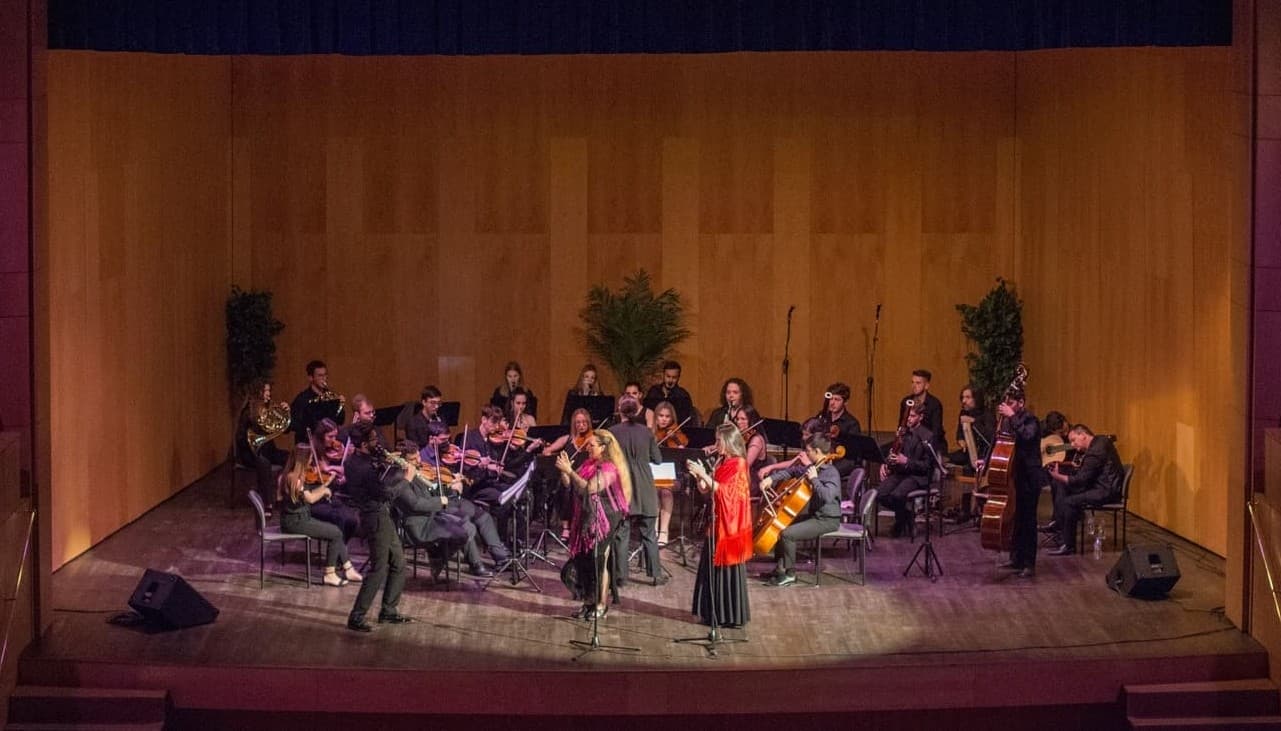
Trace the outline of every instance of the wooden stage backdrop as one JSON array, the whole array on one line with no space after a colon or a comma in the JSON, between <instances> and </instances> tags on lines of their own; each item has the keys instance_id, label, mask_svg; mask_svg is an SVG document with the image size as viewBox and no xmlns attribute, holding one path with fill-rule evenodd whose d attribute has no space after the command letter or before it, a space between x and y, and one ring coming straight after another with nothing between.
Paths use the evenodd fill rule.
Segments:
<instances>
[{"instance_id":1,"label":"wooden stage backdrop","mask_svg":"<svg viewBox=\"0 0 1281 731\"><path fill-rule=\"evenodd\" d=\"M789 411L794 419L816 411L827 383L841 379L854 387L853 412L862 419L873 312L884 304L877 361L876 428L891 428L912 368L930 368L950 425L966 375L956 303L975 302L1003 275L1022 294L1033 404L1121 435L1121 453L1139 464L1133 506L1141 514L1223 555L1230 467L1242 435L1243 311L1231 306L1244 281L1242 111L1232 106L1229 49L1201 48L945 54L861 53L539 57L200 57L53 52L49 61L55 568L208 470L224 457L230 425L224 388L222 302L231 284L273 290L282 321L276 392L288 398L301 387L307 359L325 358L335 387L384 405L412 398L429 382L462 401L471 421L510 358L521 361L546 419L554 419L585 355L575 331L586 288L643 268L684 295L695 336L681 348L685 384L705 410L728 375L749 380L764 414L780 416L785 311L795 304Z\"/></svg>"}]
</instances>

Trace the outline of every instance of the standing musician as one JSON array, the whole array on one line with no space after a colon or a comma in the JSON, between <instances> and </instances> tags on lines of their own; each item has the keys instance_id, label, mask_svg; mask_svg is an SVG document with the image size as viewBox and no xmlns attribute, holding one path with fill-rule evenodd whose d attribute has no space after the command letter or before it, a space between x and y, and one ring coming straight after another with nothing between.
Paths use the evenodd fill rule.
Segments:
<instances>
[{"instance_id":1,"label":"standing musician","mask_svg":"<svg viewBox=\"0 0 1281 731\"><path fill-rule=\"evenodd\" d=\"M623 388L623 396L635 399L640 406L641 412L642 420L647 429L654 430L654 414L652 410L644 406L642 400L640 383L636 381L628 381ZM621 416L621 407L619 416Z\"/></svg>"},{"instance_id":2,"label":"standing musician","mask_svg":"<svg viewBox=\"0 0 1281 731\"><path fill-rule=\"evenodd\" d=\"M414 545L423 546L434 543L439 549L432 552L429 559L434 580L440 575L450 554L461 548L469 567L468 574L482 578L492 577L494 573L484 567L477 543L477 527L459 510L462 479L436 466L424 468L418 452L412 442L400 444L400 453L419 470L414 479L408 481L396 495L394 504L401 514L404 532Z\"/></svg>"},{"instance_id":3,"label":"standing musician","mask_svg":"<svg viewBox=\"0 0 1281 731\"><path fill-rule=\"evenodd\" d=\"M666 401L660 401L654 409L654 424L653 431L656 442L660 448L686 448L689 442L688 436L681 431L673 405ZM665 546L668 540L670 522L674 507L674 494L672 489L658 489L659 507L657 541L659 548Z\"/></svg>"},{"instance_id":4,"label":"standing musician","mask_svg":"<svg viewBox=\"0 0 1281 731\"><path fill-rule=\"evenodd\" d=\"M766 585L783 587L796 583L795 567L796 541L814 539L837 528L841 518L840 503L842 479L834 466L823 462L832 451L832 442L825 433L812 435L806 442L805 449L809 465L795 465L762 481L762 489L766 489L776 482L791 478L806 478L814 492L798 520L782 530L775 548L776 570L766 578Z\"/></svg>"},{"instance_id":5,"label":"standing musician","mask_svg":"<svg viewBox=\"0 0 1281 731\"><path fill-rule=\"evenodd\" d=\"M1086 425L1078 424L1071 428L1068 438L1072 447L1083 454L1079 466L1070 476L1061 468L1062 462L1052 462L1049 474L1052 480L1061 487L1060 496L1054 503L1054 513L1060 537L1060 545L1047 553L1051 555L1069 555L1075 553L1076 526L1085 507L1121 500L1124 477L1124 470L1113 441L1105 436L1096 436Z\"/></svg>"},{"instance_id":6,"label":"standing musician","mask_svg":"<svg viewBox=\"0 0 1281 731\"><path fill-rule=\"evenodd\" d=\"M658 492L655 487L651 465L662 463L662 456L652 432L643 422L643 408L638 397L624 396L619 399L619 411L624 421L608 429L615 438L619 449L625 460L632 486L627 523L638 525L649 578L654 586L665 585L669 579L662 567L655 526L659 511ZM627 581L630 550L630 525L626 524L618 532L615 544L614 563L617 584L622 585Z\"/></svg>"},{"instance_id":7,"label":"standing musician","mask_svg":"<svg viewBox=\"0 0 1281 731\"><path fill-rule=\"evenodd\" d=\"M442 394L436 386L430 385L424 387L420 395L421 410L411 416L405 426L406 438L415 443L421 449L431 446L427 440L431 439L429 425L433 423L445 424L439 413L443 400ZM436 446L442 447L448 442L448 431L447 426L442 437L438 431L436 438Z\"/></svg>"},{"instance_id":8,"label":"standing musician","mask_svg":"<svg viewBox=\"0 0 1281 731\"><path fill-rule=\"evenodd\" d=\"M283 532L310 536L327 542L327 555L322 582L329 586L342 586L352 581L362 581L362 576L355 569L349 558L345 539L338 527L329 522L319 520L311 515L309 507L331 496L329 486L323 486L313 489L307 489L304 483L304 477L311 454L306 445L296 445L289 457L289 464L280 476L276 497L281 507L280 527Z\"/></svg>"},{"instance_id":9,"label":"standing musician","mask_svg":"<svg viewBox=\"0 0 1281 731\"><path fill-rule=\"evenodd\" d=\"M321 418L328 418L341 425L345 419L344 407L346 398L330 390L327 379L328 373L326 364L320 360L311 360L306 367L308 384L291 402L292 426L297 444L307 441L307 431L314 428Z\"/></svg>"},{"instance_id":10,"label":"standing musician","mask_svg":"<svg viewBox=\"0 0 1281 731\"><path fill-rule=\"evenodd\" d=\"M937 453L942 454L946 452L943 406L940 400L929 392L932 375L929 370L919 369L913 371L911 379L912 392L903 398L900 404L899 420L903 424L908 400L924 405L923 423L931 435L931 442Z\"/></svg>"},{"instance_id":11,"label":"standing musician","mask_svg":"<svg viewBox=\"0 0 1281 731\"><path fill-rule=\"evenodd\" d=\"M750 619L750 607L747 589L746 563L753 555L753 539L749 484L743 441L738 429L730 425L722 425L716 429L716 444L720 459L710 473L700 462L688 461L687 466L701 493L711 492L715 513L714 525L710 527L700 555L692 599L692 613L698 615L702 623L711 625L715 608L716 626L743 627Z\"/></svg>"},{"instance_id":12,"label":"standing musician","mask_svg":"<svg viewBox=\"0 0 1281 731\"><path fill-rule=\"evenodd\" d=\"M1006 393L1006 398L998 407L998 412L1003 418L1002 431L1012 436L1015 444L1011 470L1014 481L1015 507L1011 560L1001 567L1015 570L1019 578L1034 578L1037 547L1036 513L1044 472L1041 467L1039 437L1040 426L1036 416L1026 408L1025 391L1014 387ZM980 459L979 470L983 468L985 461Z\"/></svg>"},{"instance_id":13,"label":"standing musician","mask_svg":"<svg viewBox=\"0 0 1281 731\"><path fill-rule=\"evenodd\" d=\"M290 457L290 453L275 446L273 438L288 429L291 419L291 408L282 402L275 404L271 402L272 383L268 381L260 381L255 384L238 418L234 446L237 463L255 471L257 490L260 495L269 498L274 494L275 481L272 466L284 466Z\"/></svg>"},{"instance_id":14,"label":"standing musician","mask_svg":"<svg viewBox=\"0 0 1281 731\"><path fill-rule=\"evenodd\" d=\"M509 361L504 368L504 382L495 388L491 396L490 403L509 412L509 400L518 389L525 393L527 400L526 410L531 410L535 399L532 389L525 385L523 378L523 372L519 363L515 361ZM517 429L520 425L513 424Z\"/></svg>"},{"instance_id":15,"label":"standing musician","mask_svg":"<svg viewBox=\"0 0 1281 731\"><path fill-rule=\"evenodd\" d=\"M382 603L378 618L379 623L402 624L413 620L398 612L398 605L405 581L405 561L400 539L390 515L390 504L405 480L413 480L417 470L410 464L404 472L385 482L386 465L376 463L373 455L378 448L372 423L362 421L353 428L351 437L356 449L348 460L346 473L348 488L360 511L362 531L368 541L371 569L368 579L362 583L347 622L348 629L360 632L370 632L374 628L365 620L377 592L382 589Z\"/></svg>"},{"instance_id":16,"label":"standing musician","mask_svg":"<svg viewBox=\"0 0 1281 731\"><path fill-rule=\"evenodd\" d=\"M920 489L928 489L934 467L934 461L927 445L933 439L933 435L923 422L927 407L918 402L907 408L903 426L900 430L902 444L896 449L892 449L886 461L881 467L878 501L882 506L895 512L895 523L890 537L899 537L906 533L910 534L914 527L914 517L907 494Z\"/></svg>"},{"instance_id":17,"label":"standing musician","mask_svg":"<svg viewBox=\"0 0 1281 731\"><path fill-rule=\"evenodd\" d=\"M692 410L692 400L688 391L679 385L682 371L680 363L674 360L668 360L663 363L662 370L662 380L649 388L644 398L645 402L652 402L666 401L670 403L681 402L688 404Z\"/></svg>"},{"instance_id":18,"label":"standing musician","mask_svg":"<svg viewBox=\"0 0 1281 731\"><path fill-rule=\"evenodd\" d=\"M969 455L972 447L975 456L985 454L991 449L995 435L995 416L984 407L984 394L982 390L969 383L962 389L959 396L960 410L955 436L959 448L947 454L950 464L962 465L973 471L974 465ZM965 427L967 423L976 444L968 445L965 436Z\"/></svg>"},{"instance_id":19,"label":"standing musician","mask_svg":"<svg viewBox=\"0 0 1281 731\"><path fill-rule=\"evenodd\" d=\"M861 424L847 409L848 401L851 391L849 386L842 382L836 382L827 387L822 408L816 417L822 424L822 428L833 444L843 443L850 437L861 434ZM858 461L850 457L842 457L832 462L844 482L858 465Z\"/></svg>"},{"instance_id":20,"label":"standing musician","mask_svg":"<svg viewBox=\"0 0 1281 731\"><path fill-rule=\"evenodd\" d=\"M610 556L615 532L623 525L631 498L630 476L616 441L609 432L595 432L586 439L584 447L588 456L576 470L568 454L562 451L557 457L556 466L561 474L561 481L574 495L569 543L571 562L562 576L573 597L584 602L582 609L573 615L583 619L604 618L608 612L606 601L607 591L617 599L617 588L613 580L616 575L610 569Z\"/></svg>"},{"instance_id":21,"label":"standing musician","mask_svg":"<svg viewBox=\"0 0 1281 731\"><path fill-rule=\"evenodd\" d=\"M744 406L754 405L753 395L750 386L741 378L734 377L726 380L722 387L720 395L720 406L713 411L706 422L706 426L714 429L722 424L733 424L733 415Z\"/></svg>"}]
</instances>

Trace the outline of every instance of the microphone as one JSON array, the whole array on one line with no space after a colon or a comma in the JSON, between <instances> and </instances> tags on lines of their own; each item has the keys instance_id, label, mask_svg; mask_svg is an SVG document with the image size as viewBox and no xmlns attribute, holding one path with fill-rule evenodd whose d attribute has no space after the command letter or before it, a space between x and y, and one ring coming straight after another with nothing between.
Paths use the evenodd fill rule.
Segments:
<instances>
[{"instance_id":1,"label":"microphone","mask_svg":"<svg viewBox=\"0 0 1281 731\"><path fill-rule=\"evenodd\" d=\"M876 305L875 316L878 321L881 312L882 306L881 302Z\"/></svg>"},{"instance_id":2,"label":"microphone","mask_svg":"<svg viewBox=\"0 0 1281 731\"><path fill-rule=\"evenodd\" d=\"M795 305L791 305L788 310L787 315L789 322L795 309Z\"/></svg>"}]
</instances>

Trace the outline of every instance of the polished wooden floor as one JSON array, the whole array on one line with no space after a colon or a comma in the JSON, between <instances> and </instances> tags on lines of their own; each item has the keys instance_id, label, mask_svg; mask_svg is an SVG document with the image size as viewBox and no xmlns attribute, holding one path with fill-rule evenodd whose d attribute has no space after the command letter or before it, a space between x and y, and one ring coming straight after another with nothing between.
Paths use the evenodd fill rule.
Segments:
<instances>
[{"instance_id":1,"label":"polished wooden floor","mask_svg":"<svg viewBox=\"0 0 1281 731\"><path fill-rule=\"evenodd\" d=\"M339 673L398 671L461 674L479 678L524 677L536 690L538 672L586 670L644 678L664 670L664 687L696 709L697 696L679 688L704 670L763 671L823 668L889 684L893 668L946 673L936 690L941 696L965 686L964 699L940 697L939 702L985 703L982 679L966 679L974 667L1003 668L1007 681L1080 663L1079 685L1091 685L1089 699L1112 699L1125 676L1096 681L1099 670L1134 662L1132 675L1178 677L1175 658L1203 658L1201 677L1228 666L1214 657L1248 657L1252 666L1235 674L1258 673L1260 647L1222 618L1223 560L1136 518L1130 521L1130 542L1173 544L1182 576L1166 601L1143 601L1120 596L1104 586L1104 575L1119 555L1040 557L1035 579L1018 579L996 568L997 556L981 549L973 529L951 533L933 541L945 573L936 582L904 569L919 544L881 537L870 556L866 586L850 583L851 558L843 547L825 549L823 584L813 586L812 565L801 565L802 583L786 588L751 586L752 620L745 631L727 630L724 635L749 641L722 645L714 659L702 646L672 642L706 633L689 612L695 562L686 567L669 551L663 557L674 578L664 587L645 586L637 575L601 626L602 643L637 647L638 653L598 651L581 658L572 640L588 640L590 626L567 616L575 608L552 566L534 565L532 574L543 590L502 580L489 584L467 578L450 588L433 584L426 569L410 580L400 609L420 621L357 635L343 627L357 587L304 586L301 548L289 552L282 567L276 549L269 549L267 587L258 585L258 542L249 505L227 508L227 472L222 469L190 487L55 573L53 629L28 659L28 679L44 682L82 682L94 668L114 668L118 678L100 683L166 685L193 671L187 702L215 704L236 693L235 687L197 698L209 686L212 669L263 688L267 674L282 667L327 668ZM216 624L154 634L111 625L147 567L181 574L222 612Z\"/></svg>"}]
</instances>

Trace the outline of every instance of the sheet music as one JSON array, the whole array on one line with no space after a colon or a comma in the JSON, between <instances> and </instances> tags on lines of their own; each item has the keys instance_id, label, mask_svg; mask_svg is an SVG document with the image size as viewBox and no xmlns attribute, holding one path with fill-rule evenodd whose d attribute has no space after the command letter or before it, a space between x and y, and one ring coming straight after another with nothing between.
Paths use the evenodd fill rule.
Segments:
<instances>
[{"instance_id":1,"label":"sheet music","mask_svg":"<svg viewBox=\"0 0 1281 731\"><path fill-rule=\"evenodd\" d=\"M664 462L657 464L649 464L655 481L663 480L676 481L676 464L673 462Z\"/></svg>"},{"instance_id":2,"label":"sheet music","mask_svg":"<svg viewBox=\"0 0 1281 731\"><path fill-rule=\"evenodd\" d=\"M518 498L528 484L535 467L534 462L531 462L523 475L514 482L510 487L503 491L500 497L500 504L504 505L516 498Z\"/></svg>"}]
</instances>

